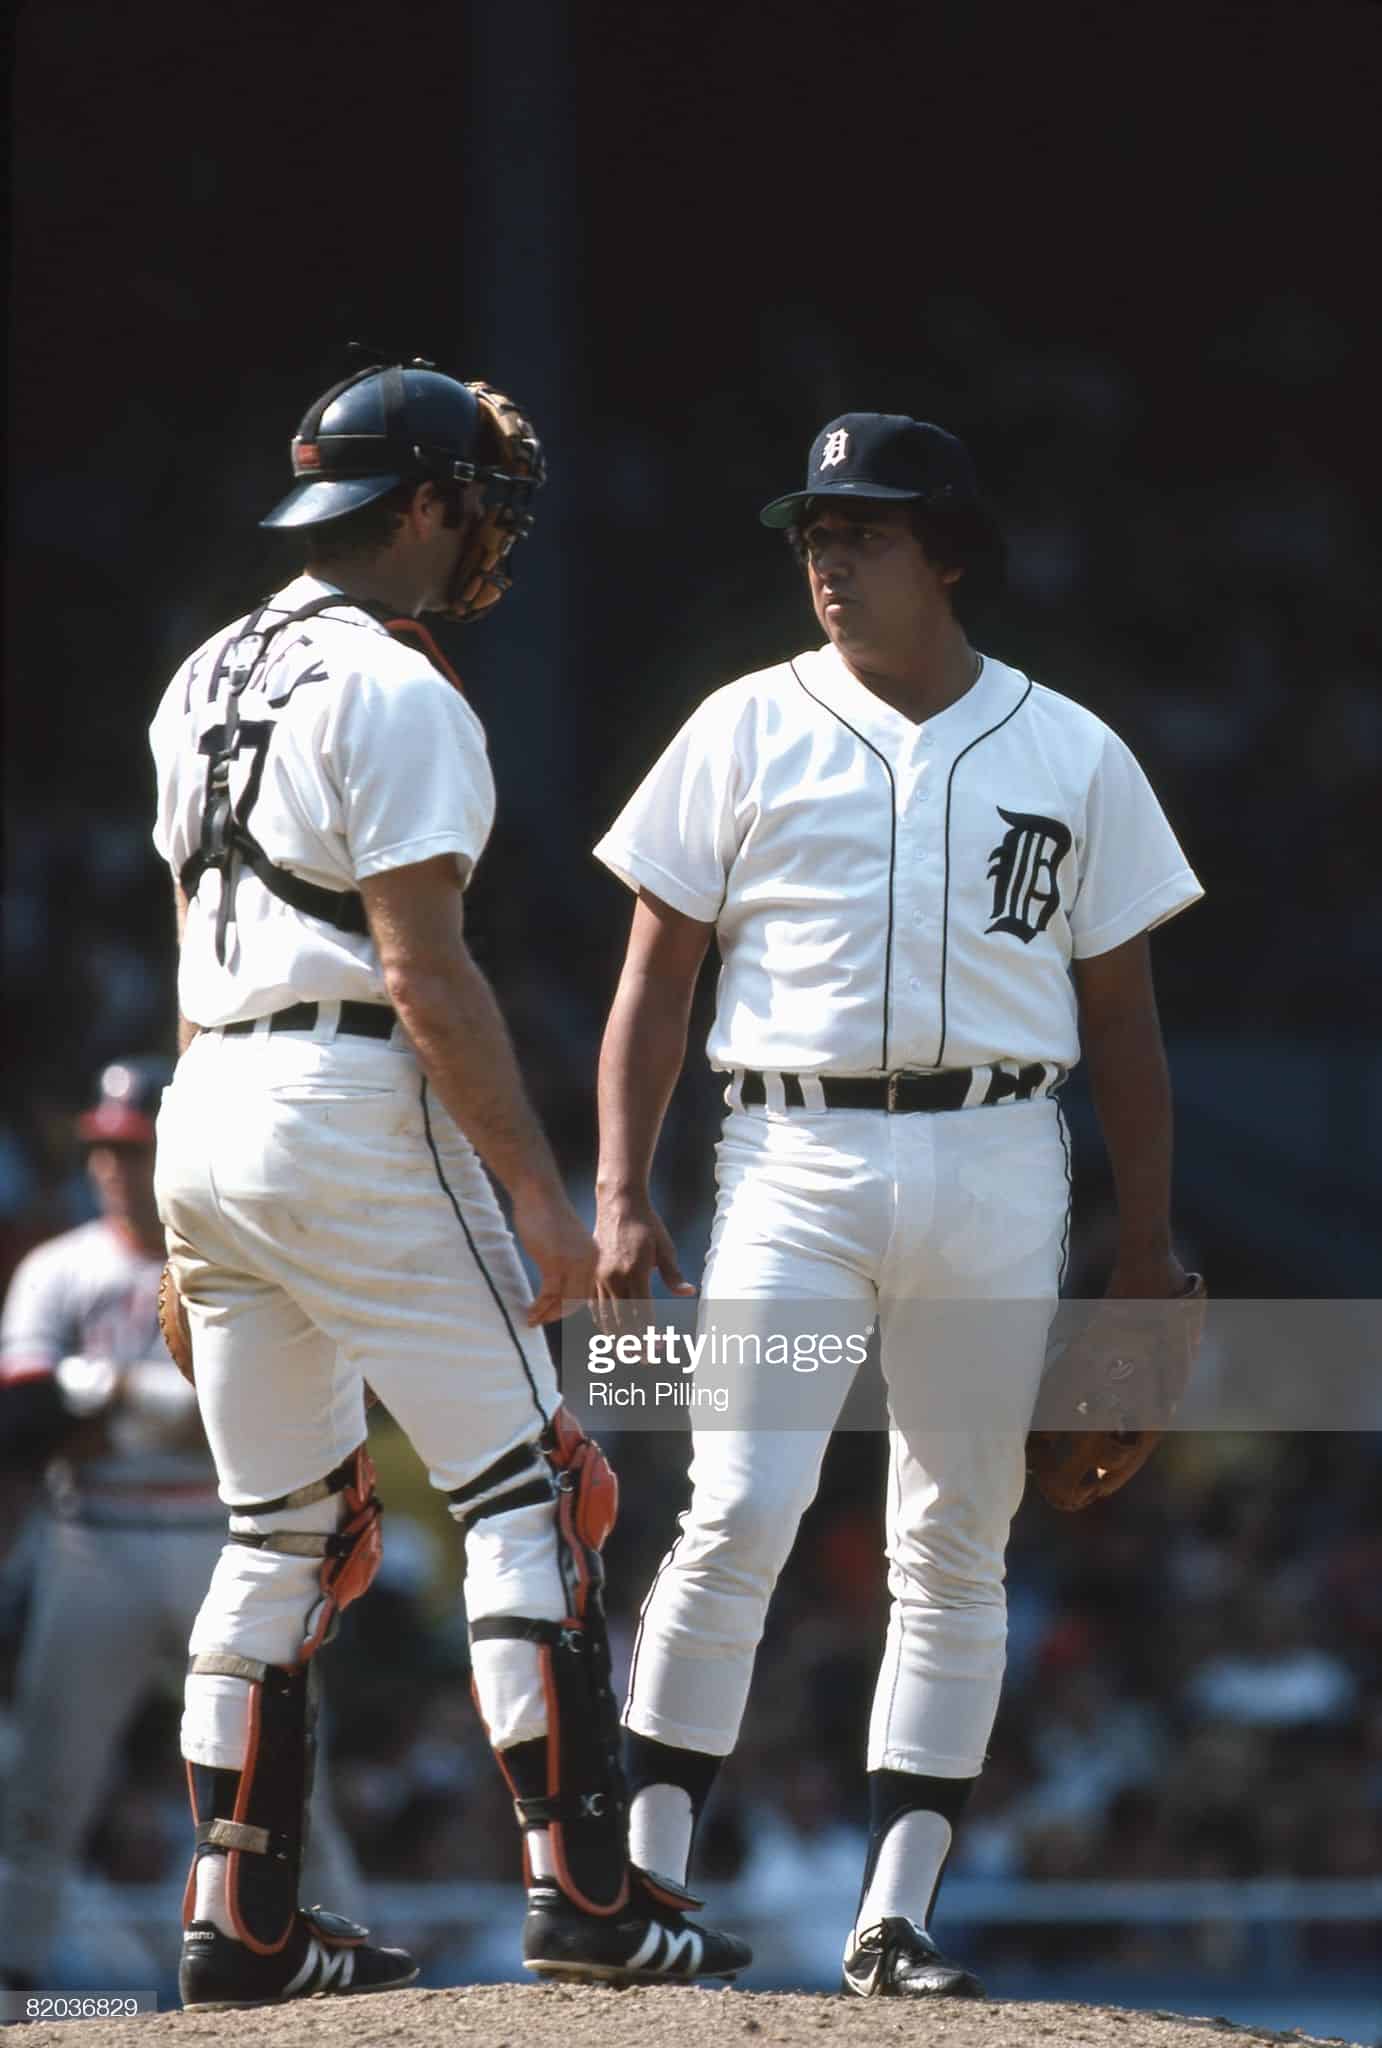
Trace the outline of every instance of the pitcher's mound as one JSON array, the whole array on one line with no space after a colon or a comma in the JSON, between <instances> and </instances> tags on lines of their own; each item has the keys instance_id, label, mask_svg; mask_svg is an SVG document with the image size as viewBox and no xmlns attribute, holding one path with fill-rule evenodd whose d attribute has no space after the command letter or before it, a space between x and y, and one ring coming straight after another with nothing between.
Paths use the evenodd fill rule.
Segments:
<instances>
[{"instance_id":1,"label":"pitcher's mound","mask_svg":"<svg viewBox=\"0 0 1382 2048\"><path fill-rule=\"evenodd\" d=\"M1254 2044L1308 2044L1316 2037L1236 2026L1225 2020L1050 2003L859 2001L831 1996L665 1987L628 1989L504 1984L306 2001L240 2012L170 2013L131 2019L30 2025L8 2036L10 2048L190 2048L216 2042L235 2048L487 2048L884 2048L894 2043L911 2048L1254 2048Z\"/></svg>"}]
</instances>

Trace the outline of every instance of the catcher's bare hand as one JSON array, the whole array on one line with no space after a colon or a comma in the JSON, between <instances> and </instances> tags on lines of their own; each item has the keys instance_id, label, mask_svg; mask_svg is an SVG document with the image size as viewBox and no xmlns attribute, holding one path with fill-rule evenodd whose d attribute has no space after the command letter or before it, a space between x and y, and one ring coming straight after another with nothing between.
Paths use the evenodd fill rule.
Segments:
<instances>
[{"instance_id":1,"label":"catcher's bare hand","mask_svg":"<svg viewBox=\"0 0 1382 2048\"><path fill-rule=\"evenodd\" d=\"M594 1284L595 1246L589 1233L561 1189L531 1184L513 1192L513 1217L515 1233L539 1272L537 1294L525 1317L530 1328L558 1320L590 1298Z\"/></svg>"},{"instance_id":2,"label":"catcher's bare hand","mask_svg":"<svg viewBox=\"0 0 1382 2048\"><path fill-rule=\"evenodd\" d=\"M592 1311L603 1328L640 1320L639 1304L647 1301L651 1293L652 1277L655 1271L670 1294L685 1298L695 1296L696 1288L682 1275L671 1236L646 1197L625 1196L599 1202L595 1234L597 1261Z\"/></svg>"}]
</instances>

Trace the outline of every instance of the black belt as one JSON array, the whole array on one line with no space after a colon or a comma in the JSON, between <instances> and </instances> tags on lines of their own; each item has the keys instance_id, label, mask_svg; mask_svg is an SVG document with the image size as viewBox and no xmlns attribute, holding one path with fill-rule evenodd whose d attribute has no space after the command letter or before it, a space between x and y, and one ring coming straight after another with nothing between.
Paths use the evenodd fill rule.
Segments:
<instances>
[{"instance_id":1,"label":"black belt","mask_svg":"<svg viewBox=\"0 0 1382 2048\"><path fill-rule=\"evenodd\" d=\"M397 1016L392 1008L383 1004L343 999L339 1004L340 1014L336 1035L353 1035L382 1040L390 1039ZM300 1002L268 1015L268 1028L271 1033L282 1031L312 1031L317 1024L320 1005L315 1002ZM221 1027L225 1035L243 1035L252 1033L260 1019L234 1021Z\"/></svg>"},{"instance_id":2,"label":"black belt","mask_svg":"<svg viewBox=\"0 0 1382 2048\"><path fill-rule=\"evenodd\" d=\"M898 1073L877 1077L817 1077L826 1107L881 1110L891 1113L939 1112L963 1108L970 1096L976 1069L959 1068L930 1073ZM987 1087L974 1106L993 1106L1006 1100L1029 1101L1047 1079L1048 1067L1041 1061L1022 1066L1014 1075L997 1066L977 1070ZM745 1072L740 1099L745 1109L767 1105L768 1097L764 1074L750 1070ZM806 1108L800 1075L782 1074L785 1107ZM1065 1077L1057 1067L1053 1086Z\"/></svg>"}]
</instances>

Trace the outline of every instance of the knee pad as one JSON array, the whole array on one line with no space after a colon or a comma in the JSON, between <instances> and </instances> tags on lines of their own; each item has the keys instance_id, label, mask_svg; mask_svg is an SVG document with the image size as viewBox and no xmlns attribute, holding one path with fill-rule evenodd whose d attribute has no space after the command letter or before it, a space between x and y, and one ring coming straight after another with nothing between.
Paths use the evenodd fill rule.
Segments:
<instances>
[{"instance_id":1,"label":"knee pad","mask_svg":"<svg viewBox=\"0 0 1382 2048\"><path fill-rule=\"evenodd\" d=\"M184 1925L192 1915L197 1858L220 1852L227 1858L227 1905L237 1937L257 1954L275 1953L285 1945L294 1926L315 1749L316 1698L312 1667L304 1662L291 1667L269 1665L228 1653L204 1652L191 1659L191 1673L237 1680L248 1689L248 1741L244 1765L239 1771L189 1763L187 1769L197 1846L184 1899Z\"/></svg>"},{"instance_id":2,"label":"knee pad","mask_svg":"<svg viewBox=\"0 0 1382 2048\"><path fill-rule=\"evenodd\" d=\"M536 1651L546 1712L546 1740L516 1744L495 1753L512 1792L521 1829L547 1831L558 1885L581 1909L606 1916L622 1910L628 1899L627 1802L603 1597L603 1565L600 1551L617 1514L617 1481L603 1454L565 1409L559 1409L538 1442L509 1453L451 1500L463 1523L479 1512L495 1515L555 1498L558 1561L567 1613L559 1620L515 1614L486 1616L470 1623L471 1644L492 1641L529 1642Z\"/></svg>"},{"instance_id":3,"label":"knee pad","mask_svg":"<svg viewBox=\"0 0 1382 2048\"><path fill-rule=\"evenodd\" d=\"M362 1445L323 1479L272 1500L232 1504L230 1542L259 1550L321 1560L317 1578L318 1596L307 1613L298 1661L305 1664L334 1633L338 1613L368 1589L378 1571L382 1555L381 1504L375 1490L376 1473L366 1445ZM238 1530L233 1523L243 1519L257 1520L311 1505L336 1493L343 1496L335 1534L285 1529Z\"/></svg>"},{"instance_id":4,"label":"knee pad","mask_svg":"<svg viewBox=\"0 0 1382 2048\"><path fill-rule=\"evenodd\" d=\"M591 1597L601 1598L604 1580L602 1549L617 1519L619 1497L617 1477L597 1442L587 1437L564 1404L557 1409L541 1439L541 1448L554 1474L558 1491L558 1536L562 1574L570 1612L578 1619L584 1615Z\"/></svg>"},{"instance_id":5,"label":"knee pad","mask_svg":"<svg viewBox=\"0 0 1382 2048\"><path fill-rule=\"evenodd\" d=\"M507 1451L475 1479L447 1494L450 1514L467 1533L483 1519L555 1500L559 1564L568 1614L579 1621L593 1592L597 1596L604 1582L601 1551L618 1515L618 1479L597 1443L585 1435L567 1408L560 1406L538 1439Z\"/></svg>"}]
</instances>

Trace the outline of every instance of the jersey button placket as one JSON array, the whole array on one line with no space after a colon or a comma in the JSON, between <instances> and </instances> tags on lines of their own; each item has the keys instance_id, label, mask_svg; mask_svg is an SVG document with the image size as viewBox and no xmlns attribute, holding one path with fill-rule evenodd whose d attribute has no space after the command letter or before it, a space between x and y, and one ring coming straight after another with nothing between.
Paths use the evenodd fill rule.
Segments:
<instances>
[{"instance_id":1,"label":"jersey button placket","mask_svg":"<svg viewBox=\"0 0 1382 2048\"><path fill-rule=\"evenodd\" d=\"M895 913L898 950L895 985L900 1001L893 1041L895 1048L916 1044L928 1031L929 963L924 954L930 918L931 872L928 861L934 834L934 810L929 801L936 769L924 735L914 735L911 746L898 762L899 852ZM890 1064L907 1064L906 1057L890 1054Z\"/></svg>"}]
</instances>

